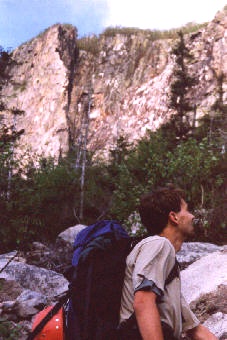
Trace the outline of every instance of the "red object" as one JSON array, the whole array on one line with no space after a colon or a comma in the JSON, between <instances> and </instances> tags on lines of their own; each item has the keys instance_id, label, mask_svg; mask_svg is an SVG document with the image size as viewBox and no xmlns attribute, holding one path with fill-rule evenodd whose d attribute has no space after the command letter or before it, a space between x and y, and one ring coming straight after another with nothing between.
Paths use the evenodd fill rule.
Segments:
<instances>
[{"instance_id":1,"label":"red object","mask_svg":"<svg viewBox=\"0 0 227 340\"><path fill-rule=\"evenodd\" d=\"M43 328L41 332L36 336L34 340L64 340L64 321L63 308L61 308ZM53 307L54 306L48 306L37 314L33 322L32 330L36 329L35 328L47 314Z\"/></svg>"}]
</instances>

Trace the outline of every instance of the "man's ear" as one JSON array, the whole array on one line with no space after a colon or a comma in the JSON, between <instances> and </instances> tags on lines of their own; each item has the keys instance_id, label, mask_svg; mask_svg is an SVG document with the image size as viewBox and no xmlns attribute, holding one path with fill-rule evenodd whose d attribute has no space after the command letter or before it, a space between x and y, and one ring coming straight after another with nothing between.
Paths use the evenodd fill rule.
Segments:
<instances>
[{"instance_id":1,"label":"man's ear","mask_svg":"<svg viewBox=\"0 0 227 340\"><path fill-rule=\"evenodd\" d=\"M169 219L170 223L173 223L171 224L177 225L178 223L178 218L175 212L173 211L172 210L169 214Z\"/></svg>"}]
</instances>

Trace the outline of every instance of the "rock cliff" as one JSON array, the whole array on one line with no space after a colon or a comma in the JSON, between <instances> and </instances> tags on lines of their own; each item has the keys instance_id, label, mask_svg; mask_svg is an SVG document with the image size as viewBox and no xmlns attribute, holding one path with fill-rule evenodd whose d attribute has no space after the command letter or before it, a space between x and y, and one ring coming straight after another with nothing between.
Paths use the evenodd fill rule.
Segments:
<instances>
[{"instance_id":1,"label":"rock cliff","mask_svg":"<svg viewBox=\"0 0 227 340\"><path fill-rule=\"evenodd\" d=\"M2 95L9 108L16 107L25 111L25 115L15 118L7 112L3 112L5 119L12 124L13 119L17 129L23 128L25 132L20 141L20 149L29 147L32 152L57 157L61 151L65 153L73 145L77 145L83 131L85 122L89 124L88 145L90 149L96 151L107 150L116 143L117 138L123 135L133 142L145 134L147 130L155 130L170 117L173 111L168 108L168 97L173 76L174 59L171 50L175 42L175 39L153 39L150 31L140 31L129 34L102 35L85 39L84 49L77 37L77 33L75 28L69 25L57 24L47 30L39 36L17 48L13 53L13 57L16 62L11 68L12 81L2 89ZM227 11L226 7L222 11L218 12L213 21L197 31L185 36L186 45L194 56L194 61L188 65L192 76L198 78L198 83L190 95L190 99L196 108L197 117L211 112L211 108L218 97L218 82L220 75L224 76L222 86L224 104L227 100Z\"/></svg>"}]
</instances>

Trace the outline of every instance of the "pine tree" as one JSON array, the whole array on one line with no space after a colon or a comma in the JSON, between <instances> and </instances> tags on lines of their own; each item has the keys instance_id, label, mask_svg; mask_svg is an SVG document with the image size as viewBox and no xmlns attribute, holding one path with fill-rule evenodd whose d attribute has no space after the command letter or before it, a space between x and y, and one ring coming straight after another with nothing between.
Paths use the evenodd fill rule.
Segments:
<instances>
[{"instance_id":1,"label":"pine tree","mask_svg":"<svg viewBox=\"0 0 227 340\"><path fill-rule=\"evenodd\" d=\"M11 61L11 58L9 52L4 50L4 49L1 45L0 48L0 93L1 95L1 93L3 86L9 79L10 78L6 70L9 65ZM6 108L5 105L2 100L0 95L0 107L0 111L2 111Z\"/></svg>"},{"instance_id":2,"label":"pine tree","mask_svg":"<svg viewBox=\"0 0 227 340\"><path fill-rule=\"evenodd\" d=\"M172 116L171 124L175 129L176 136L180 139L184 139L188 132L192 129L192 125L190 121L188 113L191 112L195 112L195 107L190 103L190 99L187 96L189 92L197 82L196 79L190 76L188 69L187 62L192 60L194 58L185 44L183 33L178 31L179 40L174 48L173 47L172 53L175 57L175 62L176 62L173 74L175 79L171 85L171 91L170 98L169 107L176 110L176 114Z\"/></svg>"}]
</instances>

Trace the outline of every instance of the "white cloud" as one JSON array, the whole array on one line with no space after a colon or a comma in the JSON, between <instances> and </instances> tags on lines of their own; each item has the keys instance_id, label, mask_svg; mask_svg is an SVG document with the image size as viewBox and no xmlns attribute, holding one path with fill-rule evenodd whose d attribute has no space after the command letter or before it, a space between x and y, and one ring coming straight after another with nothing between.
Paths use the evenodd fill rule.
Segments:
<instances>
[{"instance_id":1,"label":"white cloud","mask_svg":"<svg viewBox=\"0 0 227 340\"><path fill-rule=\"evenodd\" d=\"M105 26L116 26L135 27L157 29L167 29L175 27L179 27L189 22L195 22L199 23L209 21L213 19L218 10L221 10L226 4L226 0L138 0L135 1L131 0L108 0L109 12L105 20Z\"/></svg>"}]
</instances>

